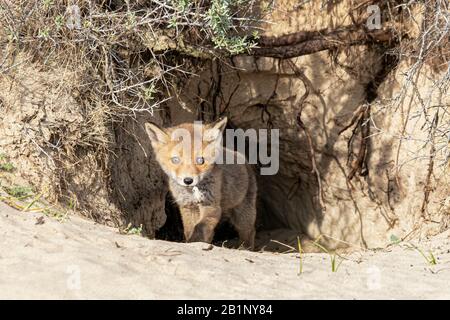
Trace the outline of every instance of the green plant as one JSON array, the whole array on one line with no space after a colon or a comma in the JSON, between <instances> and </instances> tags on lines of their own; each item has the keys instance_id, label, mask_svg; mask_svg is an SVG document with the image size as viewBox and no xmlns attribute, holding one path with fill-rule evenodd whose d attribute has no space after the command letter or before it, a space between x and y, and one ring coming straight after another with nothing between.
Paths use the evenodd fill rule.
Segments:
<instances>
[{"instance_id":1,"label":"green plant","mask_svg":"<svg viewBox=\"0 0 450 320\"><path fill-rule=\"evenodd\" d=\"M331 271L333 272L337 272L338 270L338 269L343 261L343 259L337 262L337 259L338 255L334 252L331 253L330 251L323 246L318 243L318 240L312 243L321 250L329 255L331 264Z\"/></svg>"},{"instance_id":2,"label":"green plant","mask_svg":"<svg viewBox=\"0 0 450 320\"><path fill-rule=\"evenodd\" d=\"M43 7L46 9L47 9L54 4L54 0L42 0Z\"/></svg>"},{"instance_id":3,"label":"green plant","mask_svg":"<svg viewBox=\"0 0 450 320\"><path fill-rule=\"evenodd\" d=\"M9 187L3 186L4 190L11 196L17 198L26 198L32 195L32 189L29 187L19 186L15 186Z\"/></svg>"},{"instance_id":4,"label":"green plant","mask_svg":"<svg viewBox=\"0 0 450 320\"><path fill-rule=\"evenodd\" d=\"M236 6L243 3L239 0L213 0L209 9L207 12L207 22L212 31L212 41L217 49L224 49L228 51L232 54L236 54L244 52L255 46L256 44L250 40L249 41L247 36L240 36L236 35L236 28L233 23L233 13L232 6Z\"/></svg>"},{"instance_id":5,"label":"green plant","mask_svg":"<svg viewBox=\"0 0 450 320\"><path fill-rule=\"evenodd\" d=\"M10 162L7 160L9 160L6 154L2 153L0 153L0 171L5 171L9 172L14 170L15 169L14 165Z\"/></svg>"},{"instance_id":6,"label":"green plant","mask_svg":"<svg viewBox=\"0 0 450 320\"><path fill-rule=\"evenodd\" d=\"M69 201L68 206L70 211L71 210L75 210L77 202L76 198L70 198Z\"/></svg>"},{"instance_id":7,"label":"green plant","mask_svg":"<svg viewBox=\"0 0 450 320\"><path fill-rule=\"evenodd\" d=\"M176 28L177 26L177 18L178 17L174 16L169 20L168 27L169 28Z\"/></svg>"},{"instance_id":8,"label":"green plant","mask_svg":"<svg viewBox=\"0 0 450 320\"><path fill-rule=\"evenodd\" d=\"M153 83L150 84L150 85L143 90L144 98L145 100L149 101L153 100L158 92L158 91L155 84Z\"/></svg>"},{"instance_id":9,"label":"green plant","mask_svg":"<svg viewBox=\"0 0 450 320\"><path fill-rule=\"evenodd\" d=\"M55 219L60 222L64 222L66 219L68 214L67 210L66 212L56 211L58 210L53 210L49 208L47 208L41 211L47 216Z\"/></svg>"},{"instance_id":10,"label":"green plant","mask_svg":"<svg viewBox=\"0 0 450 320\"><path fill-rule=\"evenodd\" d=\"M12 163L8 162L4 163L0 163L0 170L9 172L13 171L15 167L14 166Z\"/></svg>"},{"instance_id":11,"label":"green plant","mask_svg":"<svg viewBox=\"0 0 450 320\"><path fill-rule=\"evenodd\" d=\"M429 253L429 257L428 260L430 264L435 265L437 264L437 260L432 251L430 249Z\"/></svg>"},{"instance_id":12,"label":"green plant","mask_svg":"<svg viewBox=\"0 0 450 320\"><path fill-rule=\"evenodd\" d=\"M63 15L60 14L55 17L55 24L57 28L57 30L59 30L63 27L64 23L64 19Z\"/></svg>"},{"instance_id":13,"label":"green plant","mask_svg":"<svg viewBox=\"0 0 450 320\"><path fill-rule=\"evenodd\" d=\"M39 30L38 34L38 38L47 39L48 39L50 35L50 31L49 28L45 27L45 28Z\"/></svg>"},{"instance_id":14,"label":"green plant","mask_svg":"<svg viewBox=\"0 0 450 320\"><path fill-rule=\"evenodd\" d=\"M132 29L136 27L137 23L137 21L136 16L134 12L129 12L127 15L127 19L126 24L128 29Z\"/></svg>"},{"instance_id":15,"label":"green plant","mask_svg":"<svg viewBox=\"0 0 450 320\"><path fill-rule=\"evenodd\" d=\"M132 225L133 224L129 223L126 228L122 230L122 233L129 235L137 235L142 236L143 227L142 224L137 227L132 226Z\"/></svg>"},{"instance_id":16,"label":"green plant","mask_svg":"<svg viewBox=\"0 0 450 320\"><path fill-rule=\"evenodd\" d=\"M188 8L191 3L191 1L189 0L176 0L172 2L174 2L174 6L177 10L181 12L185 12Z\"/></svg>"},{"instance_id":17,"label":"green plant","mask_svg":"<svg viewBox=\"0 0 450 320\"><path fill-rule=\"evenodd\" d=\"M391 244L394 244L395 245L400 243L401 242L401 238L400 240L396 235L392 234L390 237Z\"/></svg>"},{"instance_id":18,"label":"green plant","mask_svg":"<svg viewBox=\"0 0 450 320\"><path fill-rule=\"evenodd\" d=\"M431 265L435 265L437 264L437 260L435 256L431 250L429 250L429 254L427 255L419 248L417 246L413 246L413 248L419 252L424 258L427 262L427 263Z\"/></svg>"}]
</instances>

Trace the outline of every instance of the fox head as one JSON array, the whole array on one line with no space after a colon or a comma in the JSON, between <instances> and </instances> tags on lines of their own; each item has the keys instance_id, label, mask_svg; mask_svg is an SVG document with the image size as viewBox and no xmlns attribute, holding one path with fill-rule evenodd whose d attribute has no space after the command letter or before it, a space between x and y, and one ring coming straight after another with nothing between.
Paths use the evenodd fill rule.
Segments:
<instances>
[{"instance_id":1,"label":"fox head","mask_svg":"<svg viewBox=\"0 0 450 320\"><path fill-rule=\"evenodd\" d=\"M146 123L145 126L158 162L166 174L177 183L182 186L195 186L213 170L222 145L222 134L225 128L227 122L227 118L223 118L211 124L202 125L201 123L186 123L178 126L167 128L162 128L153 123Z\"/></svg>"}]
</instances>

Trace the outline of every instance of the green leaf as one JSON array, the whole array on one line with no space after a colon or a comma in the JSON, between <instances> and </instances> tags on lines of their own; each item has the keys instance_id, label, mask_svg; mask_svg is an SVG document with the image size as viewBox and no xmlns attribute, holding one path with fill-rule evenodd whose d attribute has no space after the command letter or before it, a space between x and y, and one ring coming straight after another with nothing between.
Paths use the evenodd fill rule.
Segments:
<instances>
[{"instance_id":1,"label":"green leaf","mask_svg":"<svg viewBox=\"0 0 450 320\"><path fill-rule=\"evenodd\" d=\"M392 234L390 237L390 240L392 244L397 244L401 242L401 241L396 235Z\"/></svg>"}]
</instances>

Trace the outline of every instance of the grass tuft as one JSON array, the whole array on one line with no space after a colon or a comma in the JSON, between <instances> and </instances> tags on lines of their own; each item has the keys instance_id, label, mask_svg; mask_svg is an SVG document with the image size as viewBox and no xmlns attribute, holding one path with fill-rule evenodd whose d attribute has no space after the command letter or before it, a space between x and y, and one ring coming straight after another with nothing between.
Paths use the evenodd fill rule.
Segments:
<instances>
[{"instance_id":1,"label":"grass tuft","mask_svg":"<svg viewBox=\"0 0 450 320\"><path fill-rule=\"evenodd\" d=\"M319 239L319 237L317 240L312 243L317 247L323 252L329 255L330 259L331 266L331 270L333 273L338 271L339 268L343 261L343 259L337 261L337 257L339 257L339 255L335 252L331 252L326 248L320 244L318 243Z\"/></svg>"}]
</instances>

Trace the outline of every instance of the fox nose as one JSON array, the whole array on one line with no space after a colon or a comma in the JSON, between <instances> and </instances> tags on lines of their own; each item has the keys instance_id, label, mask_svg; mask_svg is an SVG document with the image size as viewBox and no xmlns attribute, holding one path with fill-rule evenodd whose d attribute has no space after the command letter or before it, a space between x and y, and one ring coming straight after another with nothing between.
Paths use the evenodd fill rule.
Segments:
<instances>
[{"instance_id":1,"label":"fox nose","mask_svg":"<svg viewBox=\"0 0 450 320\"><path fill-rule=\"evenodd\" d=\"M189 177L185 178L184 177L183 182L187 185L189 185L193 183L193 179Z\"/></svg>"}]
</instances>

